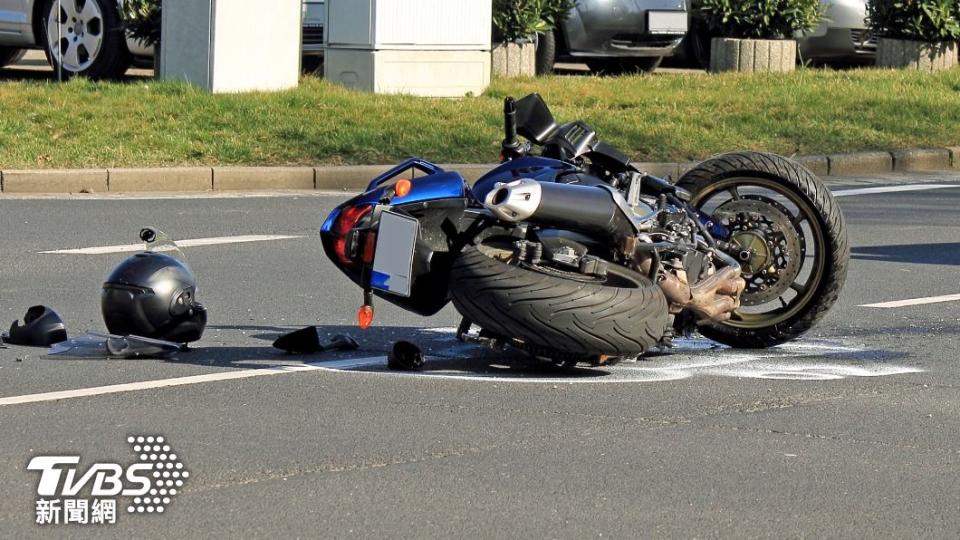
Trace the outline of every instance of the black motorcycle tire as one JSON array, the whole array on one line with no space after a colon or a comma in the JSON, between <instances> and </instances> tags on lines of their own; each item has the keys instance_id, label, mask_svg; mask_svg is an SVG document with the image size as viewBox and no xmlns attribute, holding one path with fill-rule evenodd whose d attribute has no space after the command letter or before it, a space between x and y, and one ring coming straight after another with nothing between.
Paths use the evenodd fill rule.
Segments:
<instances>
[{"instance_id":1,"label":"black motorcycle tire","mask_svg":"<svg viewBox=\"0 0 960 540\"><path fill-rule=\"evenodd\" d=\"M562 277L503 262L485 254L475 247L467 245L452 266L450 288L454 306L464 317L493 334L521 341L520 347L537 355L556 360L595 360L600 357L629 357L645 353L662 338L669 325L666 299L659 287L644 276L621 267L617 272L619 276L627 275L632 286L612 286L599 282L586 282Z\"/></svg>"},{"instance_id":2,"label":"black motorcycle tire","mask_svg":"<svg viewBox=\"0 0 960 540\"><path fill-rule=\"evenodd\" d=\"M740 328L724 322L702 326L699 330L705 337L733 347L744 348L766 348L792 340L807 331L824 316L837 299L846 276L849 256L849 245L845 223L838 204L829 190L814 173L799 163L779 155L757 152L739 152L716 156L701 163L680 178L676 185L693 193L691 201L695 205L701 200L697 198L712 184L733 178L760 179L771 181L798 196L815 210L825 249L823 272L810 300L788 319L760 328Z\"/></svg>"}]
</instances>

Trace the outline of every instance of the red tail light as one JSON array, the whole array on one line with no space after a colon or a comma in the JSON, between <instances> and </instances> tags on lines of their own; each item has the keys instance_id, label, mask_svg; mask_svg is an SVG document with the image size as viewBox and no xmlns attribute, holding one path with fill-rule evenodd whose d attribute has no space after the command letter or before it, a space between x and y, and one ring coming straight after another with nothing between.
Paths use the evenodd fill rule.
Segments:
<instances>
[{"instance_id":1,"label":"red tail light","mask_svg":"<svg viewBox=\"0 0 960 540\"><path fill-rule=\"evenodd\" d=\"M347 266L352 266L354 262L348 251L348 235L362 218L369 214L374 206L366 205L364 206L348 207L343 209L337 219L334 228L335 239L333 247L339 262Z\"/></svg>"}]
</instances>

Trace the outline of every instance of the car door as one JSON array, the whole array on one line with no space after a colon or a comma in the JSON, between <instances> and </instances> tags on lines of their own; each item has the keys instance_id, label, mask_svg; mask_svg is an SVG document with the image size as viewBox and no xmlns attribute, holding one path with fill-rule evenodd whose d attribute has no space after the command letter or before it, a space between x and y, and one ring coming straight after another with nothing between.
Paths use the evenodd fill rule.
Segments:
<instances>
[{"instance_id":1,"label":"car door","mask_svg":"<svg viewBox=\"0 0 960 540\"><path fill-rule=\"evenodd\" d=\"M11 43L18 43L27 24L28 16L27 12L28 4L28 0L0 0L0 45Z\"/></svg>"}]
</instances>

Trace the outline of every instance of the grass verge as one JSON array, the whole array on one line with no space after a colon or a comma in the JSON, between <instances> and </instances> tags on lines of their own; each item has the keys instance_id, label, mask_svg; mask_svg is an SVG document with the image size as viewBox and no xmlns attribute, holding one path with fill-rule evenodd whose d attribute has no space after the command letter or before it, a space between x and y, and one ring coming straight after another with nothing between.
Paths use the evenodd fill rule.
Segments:
<instances>
[{"instance_id":1,"label":"grass verge","mask_svg":"<svg viewBox=\"0 0 960 540\"><path fill-rule=\"evenodd\" d=\"M936 74L866 69L849 71L803 70L787 75L666 75L607 78L568 76L494 82L483 96L454 100L372 95L352 92L314 78L305 78L299 89L273 94L211 95L181 84L162 82L97 83L77 80L64 84L25 81L0 83L0 169L216 165L381 164L416 155L438 162L495 162L501 133L502 97L540 91L560 121L583 119L597 128L601 136L640 161L688 161L735 149L765 150L790 155L960 144L960 69Z\"/></svg>"}]
</instances>

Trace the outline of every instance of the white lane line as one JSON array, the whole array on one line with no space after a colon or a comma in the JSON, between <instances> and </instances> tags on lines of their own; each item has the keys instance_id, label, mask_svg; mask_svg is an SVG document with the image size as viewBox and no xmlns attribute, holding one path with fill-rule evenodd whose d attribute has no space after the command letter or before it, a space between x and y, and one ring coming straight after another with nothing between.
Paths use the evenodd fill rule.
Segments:
<instances>
[{"instance_id":1,"label":"white lane line","mask_svg":"<svg viewBox=\"0 0 960 540\"><path fill-rule=\"evenodd\" d=\"M909 306L929 304L956 301L960 301L960 294L945 295L902 300L859 305L859 307L886 308L893 308Z\"/></svg>"},{"instance_id":2,"label":"white lane line","mask_svg":"<svg viewBox=\"0 0 960 540\"><path fill-rule=\"evenodd\" d=\"M244 235L240 236L218 237L177 240L176 244L180 247L192 247L270 241L301 238L303 236L279 235ZM133 252L144 250L144 243L136 244L106 246L72 249L41 251L40 254L73 254L94 255Z\"/></svg>"},{"instance_id":3,"label":"white lane line","mask_svg":"<svg viewBox=\"0 0 960 540\"><path fill-rule=\"evenodd\" d=\"M322 363L321 362L298 365L278 366L265 368L234 371L139 382L112 385L0 398L0 406L36 403L128 392L205 383L310 371L337 369L346 369L370 366L376 364L386 364L383 356Z\"/></svg>"},{"instance_id":4,"label":"white lane line","mask_svg":"<svg viewBox=\"0 0 960 540\"><path fill-rule=\"evenodd\" d=\"M834 197L854 196L859 195L877 194L899 192L920 191L944 189L951 188L960 188L960 184L913 184L911 185L904 185L864 188L848 189L833 191Z\"/></svg>"}]
</instances>

